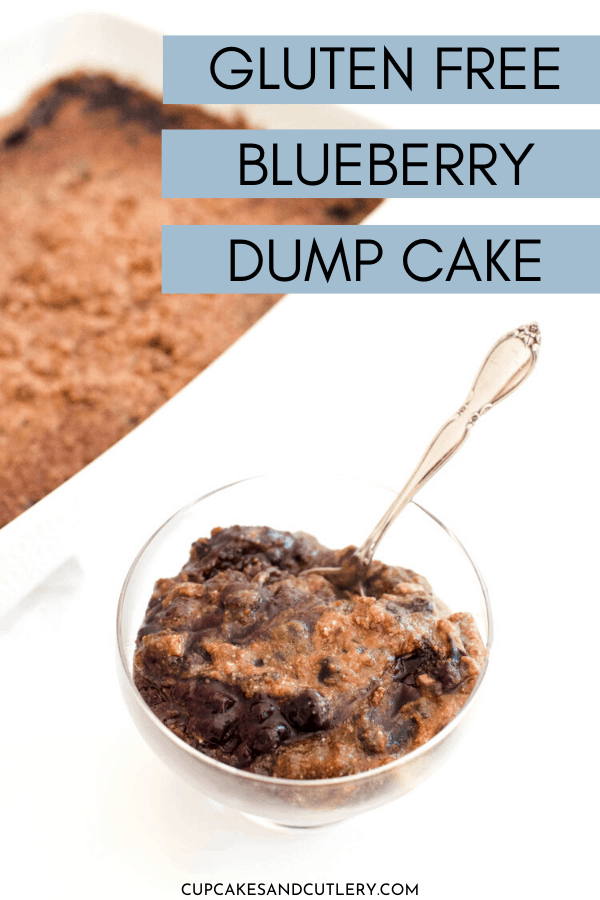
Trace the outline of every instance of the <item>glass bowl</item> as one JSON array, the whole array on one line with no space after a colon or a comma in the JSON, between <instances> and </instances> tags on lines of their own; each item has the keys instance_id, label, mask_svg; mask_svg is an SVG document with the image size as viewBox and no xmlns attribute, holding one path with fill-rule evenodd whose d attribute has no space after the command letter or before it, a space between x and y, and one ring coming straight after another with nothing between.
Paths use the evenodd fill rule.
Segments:
<instances>
[{"instance_id":1,"label":"glass bowl","mask_svg":"<svg viewBox=\"0 0 600 900\"><path fill-rule=\"evenodd\" d=\"M261 476L231 484L205 495L176 513L153 535L139 553L128 574L121 593L117 619L118 664L120 685L129 711L143 738L157 755L204 795L250 816L288 827L312 827L325 825L371 809L402 796L428 776L448 754L462 734L485 676L486 664L471 695L456 717L427 744L384 766L354 775L318 780L288 780L249 773L221 763L190 747L162 724L142 699L133 681L132 672L136 636L157 578L174 576L187 560L190 546L199 537L208 536L214 526L267 525L276 529L308 532L332 549L360 543L393 499L395 492L373 483L344 476L294 473ZM486 589L478 570L460 542L438 519L413 501L388 530L375 555L384 562L413 569L428 578L435 592L453 610L473 613L489 653L492 637L491 613Z\"/></svg>"}]
</instances>

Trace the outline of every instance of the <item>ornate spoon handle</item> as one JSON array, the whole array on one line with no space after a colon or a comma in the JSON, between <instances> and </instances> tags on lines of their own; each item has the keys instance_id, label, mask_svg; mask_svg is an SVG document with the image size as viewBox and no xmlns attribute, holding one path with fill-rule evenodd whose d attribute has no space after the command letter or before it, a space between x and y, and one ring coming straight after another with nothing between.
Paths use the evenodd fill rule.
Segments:
<instances>
[{"instance_id":1,"label":"ornate spoon handle","mask_svg":"<svg viewBox=\"0 0 600 900\"><path fill-rule=\"evenodd\" d=\"M454 416L445 423L435 436L409 480L360 548L356 551L355 555L364 573L371 563L376 547L390 525L421 488L459 449L480 417L515 390L531 372L537 360L541 338L540 329L536 322L506 334L494 345L484 360L465 402Z\"/></svg>"}]
</instances>

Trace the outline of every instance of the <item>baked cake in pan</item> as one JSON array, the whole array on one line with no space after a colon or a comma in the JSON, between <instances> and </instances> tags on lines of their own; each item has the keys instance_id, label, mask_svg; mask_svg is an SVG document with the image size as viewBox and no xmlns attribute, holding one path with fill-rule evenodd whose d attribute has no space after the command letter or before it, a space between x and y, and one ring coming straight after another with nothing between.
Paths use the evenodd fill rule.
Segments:
<instances>
[{"instance_id":1,"label":"baked cake in pan","mask_svg":"<svg viewBox=\"0 0 600 900\"><path fill-rule=\"evenodd\" d=\"M379 203L375 200L282 199L161 199L161 129L245 127L242 119L230 124L201 108L163 105L159 98L106 74L81 73L57 79L37 91L20 110L0 121L0 527L12 520L116 442L191 380L278 300L276 295L162 295L161 290L161 224L345 224L359 222Z\"/></svg>"}]
</instances>

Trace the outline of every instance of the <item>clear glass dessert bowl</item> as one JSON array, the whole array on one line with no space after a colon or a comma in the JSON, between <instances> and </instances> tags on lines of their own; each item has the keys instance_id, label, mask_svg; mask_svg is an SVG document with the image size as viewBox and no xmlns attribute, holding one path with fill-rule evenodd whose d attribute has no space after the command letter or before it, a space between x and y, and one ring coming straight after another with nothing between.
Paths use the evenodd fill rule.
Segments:
<instances>
[{"instance_id":1,"label":"clear glass dessert bowl","mask_svg":"<svg viewBox=\"0 0 600 900\"><path fill-rule=\"evenodd\" d=\"M328 824L376 807L402 796L426 778L446 757L463 734L485 676L492 639L492 623L488 595L480 573L461 543L443 523L412 501L385 534L375 556L387 564L407 567L427 577L435 593L454 612L471 612L489 653L476 685L460 712L429 742L389 764L353 775L317 780L290 780L249 773L214 760L182 741L157 718L140 695L132 679L136 637L157 579L175 575L186 561L191 544L217 526L248 525L311 533L327 547L340 548L359 543L391 502L395 492L370 482L338 475L292 473L261 476L231 484L207 494L176 513L148 541L137 556L127 576L120 597L117 619L118 669L123 696L137 728L152 750L194 787L213 800L269 822L292 827L312 827Z\"/></svg>"}]
</instances>

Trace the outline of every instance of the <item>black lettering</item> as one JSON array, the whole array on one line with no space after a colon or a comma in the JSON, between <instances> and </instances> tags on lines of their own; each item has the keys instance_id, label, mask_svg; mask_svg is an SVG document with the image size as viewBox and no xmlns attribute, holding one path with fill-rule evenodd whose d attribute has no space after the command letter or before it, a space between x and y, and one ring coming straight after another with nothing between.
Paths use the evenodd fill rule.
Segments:
<instances>
[{"instance_id":1,"label":"black lettering","mask_svg":"<svg viewBox=\"0 0 600 900\"><path fill-rule=\"evenodd\" d=\"M310 186L315 186L324 183L328 176L329 146L326 142L323 146L323 175L319 178L314 180L305 178L302 171L302 143L297 143L297 168L299 180L304 184Z\"/></svg>"},{"instance_id":2,"label":"black lettering","mask_svg":"<svg viewBox=\"0 0 600 900\"><path fill-rule=\"evenodd\" d=\"M402 884L397 883L392 886L392 891L394 895L398 896L403 895L404 892L404 888Z\"/></svg>"},{"instance_id":3,"label":"black lettering","mask_svg":"<svg viewBox=\"0 0 600 900\"><path fill-rule=\"evenodd\" d=\"M361 143L340 143L336 145L336 185L361 185L361 180L343 180L341 176L341 167L360 166L360 162L342 161L341 154L342 149L351 148L361 148Z\"/></svg>"},{"instance_id":4,"label":"black lettering","mask_svg":"<svg viewBox=\"0 0 600 900\"><path fill-rule=\"evenodd\" d=\"M375 47L350 47L350 89L375 89L375 85L357 85L355 76L357 71L373 71L375 67L373 66L358 66L356 63L356 55L361 52L375 52Z\"/></svg>"},{"instance_id":5,"label":"black lettering","mask_svg":"<svg viewBox=\"0 0 600 900\"><path fill-rule=\"evenodd\" d=\"M418 884L417 884L411 888L407 885L406 886L406 894L413 894L418 895Z\"/></svg>"},{"instance_id":6,"label":"black lettering","mask_svg":"<svg viewBox=\"0 0 600 900\"><path fill-rule=\"evenodd\" d=\"M340 52L345 52L345 47L321 47L319 52L330 53L329 62L329 87L331 91L335 88L335 53Z\"/></svg>"},{"instance_id":7,"label":"black lettering","mask_svg":"<svg viewBox=\"0 0 600 900\"><path fill-rule=\"evenodd\" d=\"M280 282L289 282L294 280L298 276L300 269L300 239L295 239L295 269L292 275L286 276L281 276L276 274L274 268L274 239L269 239L269 273L274 279Z\"/></svg>"},{"instance_id":8,"label":"black lettering","mask_svg":"<svg viewBox=\"0 0 600 900\"><path fill-rule=\"evenodd\" d=\"M388 185L394 182L397 177L397 168L392 162L394 155L393 147L388 144L383 143L379 144L371 144L370 149L370 186ZM387 166L391 173L390 177L386 179L375 179L375 166ZM377 149L387 150L387 159L375 159Z\"/></svg>"},{"instance_id":9,"label":"black lettering","mask_svg":"<svg viewBox=\"0 0 600 900\"><path fill-rule=\"evenodd\" d=\"M489 238L487 241L487 281L492 282L492 268L495 267L505 281L510 281L509 277L497 262L498 258L511 241L507 239L504 240L497 251L492 255L492 242Z\"/></svg>"},{"instance_id":10,"label":"black lettering","mask_svg":"<svg viewBox=\"0 0 600 900\"><path fill-rule=\"evenodd\" d=\"M281 87L277 84L269 84L265 82L266 74L266 55L265 48L261 46L260 51L260 89L264 90L279 89Z\"/></svg>"},{"instance_id":11,"label":"black lettering","mask_svg":"<svg viewBox=\"0 0 600 900\"><path fill-rule=\"evenodd\" d=\"M187 887L191 887L191 883L184 883L186 884L182 885L181 892L186 896L191 896L191 892L184 889Z\"/></svg>"},{"instance_id":12,"label":"black lettering","mask_svg":"<svg viewBox=\"0 0 600 900\"><path fill-rule=\"evenodd\" d=\"M437 149L437 185L441 186L441 176L443 168L447 170L457 184L462 186L463 183L453 170L462 164L464 158L464 154L460 146L452 143L446 144L438 144ZM446 163L442 162L442 151L447 148L456 150L458 155L456 161L452 163Z\"/></svg>"},{"instance_id":13,"label":"black lettering","mask_svg":"<svg viewBox=\"0 0 600 900\"><path fill-rule=\"evenodd\" d=\"M252 69L232 69L230 74L238 74L245 75L244 79L234 84L229 84L221 80L216 73L216 63L223 54L231 52L239 53L248 63L252 62L251 57L242 49L235 47L226 47L217 52L211 61L210 66L211 75L214 81L221 87L228 90L234 90L245 86L250 80L253 73Z\"/></svg>"},{"instance_id":14,"label":"black lettering","mask_svg":"<svg viewBox=\"0 0 600 900\"><path fill-rule=\"evenodd\" d=\"M397 62L384 44L384 90L389 89L389 65L390 63L409 89L412 90L412 47L407 47L407 72L403 71Z\"/></svg>"},{"instance_id":15,"label":"black lettering","mask_svg":"<svg viewBox=\"0 0 600 900\"><path fill-rule=\"evenodd\" d=\"M315 256L317 259L328 284L338 259L340 257L344 271L346 280L351 282L351 278L343 244L343 239L340 239L332 259L330 266L327 268L315 238L313 239L304 280L309 281Z\"/></svg>"},{"instance_id":16,"label":"black lettering","mask_svg":"<svg viewBox=\"0 0 600 900\"><path fill-rule=\"evenodd\" d=\"M406 249L403 256L403 265L404 269L411 278L418 281L423 282L431 281L438 277L443 270L439 267L432 275L426 276L422 276L418 275L412 271L409 265L409 254L415 247L422 244L431 246L439 253L443 252L441 247L436 243L428 239L420 239L411 243ZM383 887L382 884L381 893L384 894Z\"/></svg>"},{"instance_id":17,"label":"black lettering","mask_svg":"<svg viewBox=\"0 0 600 900\"><path fill-rule=\"evenodd\" d=\"M293 184L292 180L278 179L278 168L279 164L278 159L278 144L274 141L273 148L273 184L277 186L287 185L291 185Z\"/></svg>"},{"instance_id":18,"label":"black lettering","mask_svg":"<svg viewBox=\"0 0 600 900\"><path fill-rule=\"evenodd\" d=\"M448 283L452 278L455 271L460 270L473 272L477 281L482 281L465 239L463 238L453 261L446 279ZM469 262L469 265L460 265L459 260L463 252L464 251Z\"/></svg>"},{"instance_id":19,"label":"black lettering","mask_svg":"<svg viewBox=\"0 0 600 900\"><path fill-rule=\"evenodd\" d=\"M486 77L484 73L490 70L494 63L494 56L488 49L480 47L468 48L467 85L470 91L473 87L473 75L477 73L488 89L494 89L493 85ZM487 55L488 59L487 65L479 66L474 66L473 58L475 53L483 53Z\"/></svg>"},{"instance_id":20,"label":"black lettering","mask_svg":"<svg viewBox=\"0 0 600 900\"><path fill-rule=\"evenodd\" d=\"M443 71L460 71L462 67L460 66L449 66L443 65L443 54L449 52L462 52L462 47L437 47L437 89L441 91L442 87Z\"/></svg>"},{"instance_id":21,"label":"black lettering","mask_svg":"<svg viewBox=\"0 0 600 900\"><path fill-rule=\"evenodd\" d=\"M357 239L356 244L356 281L361 282L361 268L365 265L373 265L381 260L383 253L381 244L377 241L369 239ZM376 257L368 259L363 259L362 254L362 247L367 244L376 247Z\"/></svg>"},{"instance_id":22,"label":"black lettering","mask_svg":"<svg viewBox=\"0 0 600 900\"><path fill-rule=\"evenodd\" d=\"M506 83L506 71L524 71L526 66L510 66L506 64L506 54L512 52L526 52L526 48L520 47L507 48L501 47L501 89L526 89L526 85L521 84L517 85Z\"/></svg>"},{"instance_id":23,"label":"black lettering","mask_svg":"<svg viewBox=\"0 0 600 900\"><path fill-rule=\"evenodd\" d=\"M537 239L532 240L516 240L516 281L541 281L541 277L537 276L521 276L521 265L524 263L541 263L541 258L527 258L521 257L521 246L527 244L541 244L541 240Z\"/></svg>"},{"instance_id":24,"label":"black lettering","mask_svg":"<svg viewBox=\"0 0 600 900\"><path fill-rule=\"evenodd\" d=\"M534 51L534 57L535 61L534 70L535 74L534 85L536 90L549 89L560 89L560 85L556 84L541 84L539 76L541 71L559 71L559 66L542 66L540 63L540 54L549 52L558 53L560 49L559 47L544 47L540 48L536 47Z\"/></svg>"},{"instance_id":25,"label":"black lettering","mask_svg":"<svg viewBox=\"0 0 600 900\"><path fill-rule=\"evenodd\" d=\"M505 143L500 143L500 146L512 162L515 168L515 180L514 182L517 187L520 183L520 165L534 146L533 143L528 144L526 148L518 159L515 158Z\"/></svg>"},{"instance_id":26,"label":"black lettering","mask_svg":"<svg viewBox=\"0 0 600 900\"><path fill-rule=\"evenodd\" d=\"M470 183L472 187L475 183L475 171L480 170L490 184L496 186L496 183L486 170L495 164L497 157L496 149L488 144L482 143L480 144L470 144ZM486 149L490 151L491 159L486 163L477 163L475 157L477 149Z\"/></svg>"},{"instance_id":27,"label":"black lettering","mask_svg":"<svg viewBox=\"0 0 600 900\"><path fill-rule=\"evenodd\" d=\"M263 258L260 248L257 245L250 241L239 239L232 239L230 245L230 281L248 281L257 275L262 268ZM251 274L242 276L236 274L235 257L237 245L245 245L250 247L256 251L258 260L257 266Z\"/></svg>"},{"instance_id":28,"label":"black lettering","mask_svg":"<svg viewBox=\"0 0 600 900\"><path fill-rule=\"evenodd\" d=\"M293 83L290 78L289 71L289 47L284 47L284 82L291 88L297 90L304 90L312 86L315 80L316 68L316 52L314 47L310 47L311 60L310 77L308 81L302 84Z\"/></svg>"},{"instance_id":29,"label":"black lettering","mask_svg":"<svg viewBox=\"0 0 600 900\"><path fill-rule=\"evenodd\" d=\"M407 179L408 172L408 168L412 166L417 167L423 167L427 166L427 162L417 161L408 161L408 150L414 148L427 148L429 144L423 143L405 144L403 146L403 185L408 186L427 185L428 181L412 181Z\"/></svg>"},{"instance_id":30,"label":"black lettering","mask_svg":"<svg viewBox=\"0 0 600 900\"><path fill-rule=\"evenodd\" d=\"M240 185L258 185L264 183L268 174L266 166L261 162L264 158L264 148L257 144L249 143L242 143L240 146ZM257 179L253 180L246 177L246 168L250 166L256 166L262 171L262 175ZM258 151L258 158L253 160L248 160L245 152L249 149L253 149Z\"/></svg>"}]
</instances>

